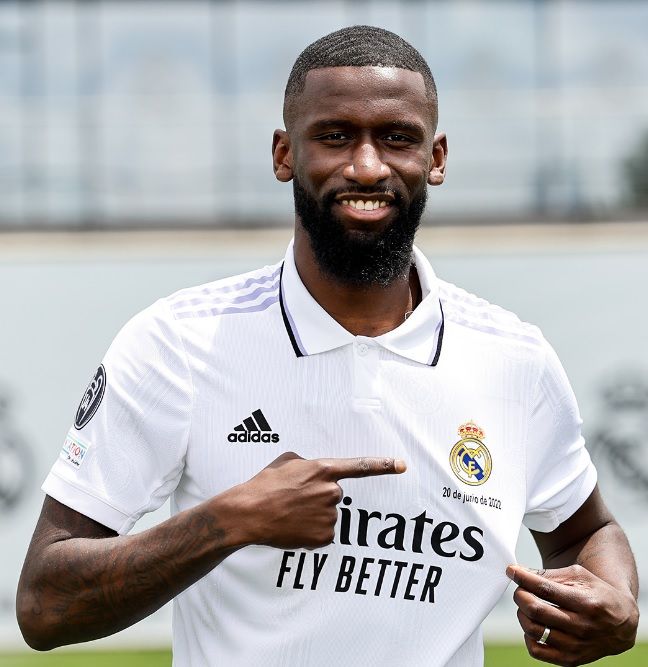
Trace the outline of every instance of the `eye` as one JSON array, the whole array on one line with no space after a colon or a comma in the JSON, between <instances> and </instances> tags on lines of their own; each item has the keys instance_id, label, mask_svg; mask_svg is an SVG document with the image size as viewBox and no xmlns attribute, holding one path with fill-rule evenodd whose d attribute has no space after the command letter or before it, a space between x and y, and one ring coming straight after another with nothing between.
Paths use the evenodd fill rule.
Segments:
<instances>
[{"instance_id":1,"label":"eye","mask_svg":"<svg viewBox=\"0 0 648 667\"><path fill-rule=\"evenodd\" d=\"M319 141L333 143L338 143L346 141L350 139L349 135L341 131L337 131L335 132L330 132L318 136L315 138Z\"/></svg>"},{"instance_id":2,"label":"eye","mask_svg":"<svg viewBox=\"0 0 648 667\"><path fill-rule=\"evenodd\" d=\"M416 140L406 135L397 133L393 133L384 137L385 140L392 143L408 143L406 144L416 143Z\"/></svg>"}]
</instances>

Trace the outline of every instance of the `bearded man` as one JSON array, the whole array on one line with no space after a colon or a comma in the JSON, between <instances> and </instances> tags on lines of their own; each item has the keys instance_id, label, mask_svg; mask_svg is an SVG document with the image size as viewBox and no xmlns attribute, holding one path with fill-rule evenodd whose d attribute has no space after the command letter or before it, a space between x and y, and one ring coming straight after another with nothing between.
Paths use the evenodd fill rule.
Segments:
<instances>
[{"instance_id":1,"label":"bearded man","mask_svg":"<svg viewBox=\"0 0 648 667\"><path fill-rule=\"evenodd\" d=\"M58 458L44 484L45 502L25 564L18 593L18 616L26 641L40 650L119 632L174 598L174 665L476 666L484 664L480 624L514 578L519 619L530 654L547 662L576 666L633 645L638 620L636 568L626 538L604 505L596 486L596 473L584 446L575 399L558 359L537 328L438 278L413 241L426 201L427 188L444 182L448 141L437 129L437 91L427 63L411 45L386 30L358 25L328 35L307 47L294 64L285 92L284 129L273 134L273 166L278 181L294 183L295 237L281 263L165 297L130 321L116 337L85 394ZM516 539L522 522L532 530L547 569L537 573L514 564ZM136 521L172 496L172 518L143 533L127 535Z\"/></svg>"}]
</instances>

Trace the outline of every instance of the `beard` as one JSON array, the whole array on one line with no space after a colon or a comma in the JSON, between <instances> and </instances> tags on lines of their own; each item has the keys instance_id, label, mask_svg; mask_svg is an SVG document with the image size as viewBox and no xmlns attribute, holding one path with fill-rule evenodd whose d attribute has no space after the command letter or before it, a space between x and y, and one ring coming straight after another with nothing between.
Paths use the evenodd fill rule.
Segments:
<instances>
[{"instance_id":1,"label":"beard","mask_svg":"<svg viewBox=\"0 0 648 667\"><path fill-rule=\"evenodd\" d=\"M349 286L362 287L376 286L387 287L396 280L407 275L412 261L412 246L427 200L426 188L406 207L399 192L389 191L396 197L390 205L398 210L395 218L384 230L348 231L332 210L338 195L344 193L363 193L363 188L355 188L352 192L347 188L326 194L320 202L303 187L298 179L294 177L293 186L295 209L302 226L308 235L315 258L322 272L341 284ZM364 190L364 194L374 194L378 191L374 188Z\"/></svg>"}]
</instances>

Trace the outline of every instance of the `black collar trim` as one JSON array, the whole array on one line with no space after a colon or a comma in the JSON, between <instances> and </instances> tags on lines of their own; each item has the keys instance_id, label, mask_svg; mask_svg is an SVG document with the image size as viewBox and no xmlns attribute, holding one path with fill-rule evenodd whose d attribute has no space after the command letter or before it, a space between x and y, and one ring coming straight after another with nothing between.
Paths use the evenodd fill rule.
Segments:
<instances>
[{"instance_id":1,"label":"black collar trim","mask_svg":"<svg viewBox=\"0 0 648 667\"><path fill-rule=\"evenodd\" d=\"M439 304L441 312L441 321L438 338L436 351L431 363L429 364L433 367L436 366L439 360L441 352L443 340L444 332L444 316L442 304L439 299Z\"/></svg>"},{"instance_id":2,"label":"black collar trim","mask_svg":"<svg viewBox=\"0 0 648 667\"><path fill-rule=\"evenodd\" d=\"M300 358L305 356L298 343L285 307L283 292L283 274L284 264L282 263L280 274L279 293L279 301L283 322L291 344L295 353L296 357ZM441 301L439 301L441 313L441 322L438 337L436 350L433 358L429 365L434 368L438 363L441 354L445 325L445 320Z\"/></svg>"},{"instance_id":3,"label":"black collar trim","mask_svg":"<svg viewBox=\"0 0 648 667\"><path fill-rule=\"evenodd\" d=\"M282 263L280 274L279 293L279 301L283 320L286 330L294 351L297 357L303 357L304 355L298 344L290 323L284 303L283 292L283 284L282 279L283 275L284 263Z\"/></svg>"}]
</instances>

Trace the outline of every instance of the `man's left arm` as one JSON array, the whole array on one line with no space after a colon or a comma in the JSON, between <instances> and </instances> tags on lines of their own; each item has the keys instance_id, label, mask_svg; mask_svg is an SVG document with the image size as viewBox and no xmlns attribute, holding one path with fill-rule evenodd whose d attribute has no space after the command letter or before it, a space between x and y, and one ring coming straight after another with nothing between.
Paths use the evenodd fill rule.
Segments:
<instances>
[{"instance_id":1,"label":"man's left arm","mask_svg":"<svg viewBox=\"0 0 648 667\"><path fill-rule=\"evenodd\" d=\"M507 574L518 586L514 594L514 600L518 607L518 617L529 653L539 660L560 665L580 665L592 662L602 657L626 651L634 645L639 615L637 604L638 580L635 562L626 536L609 511L596 488L579 509L553 531L546 533L531 531L542 557L544 570L533 570L517 565L507 567Z\"/></svg>"}]
</instances>

